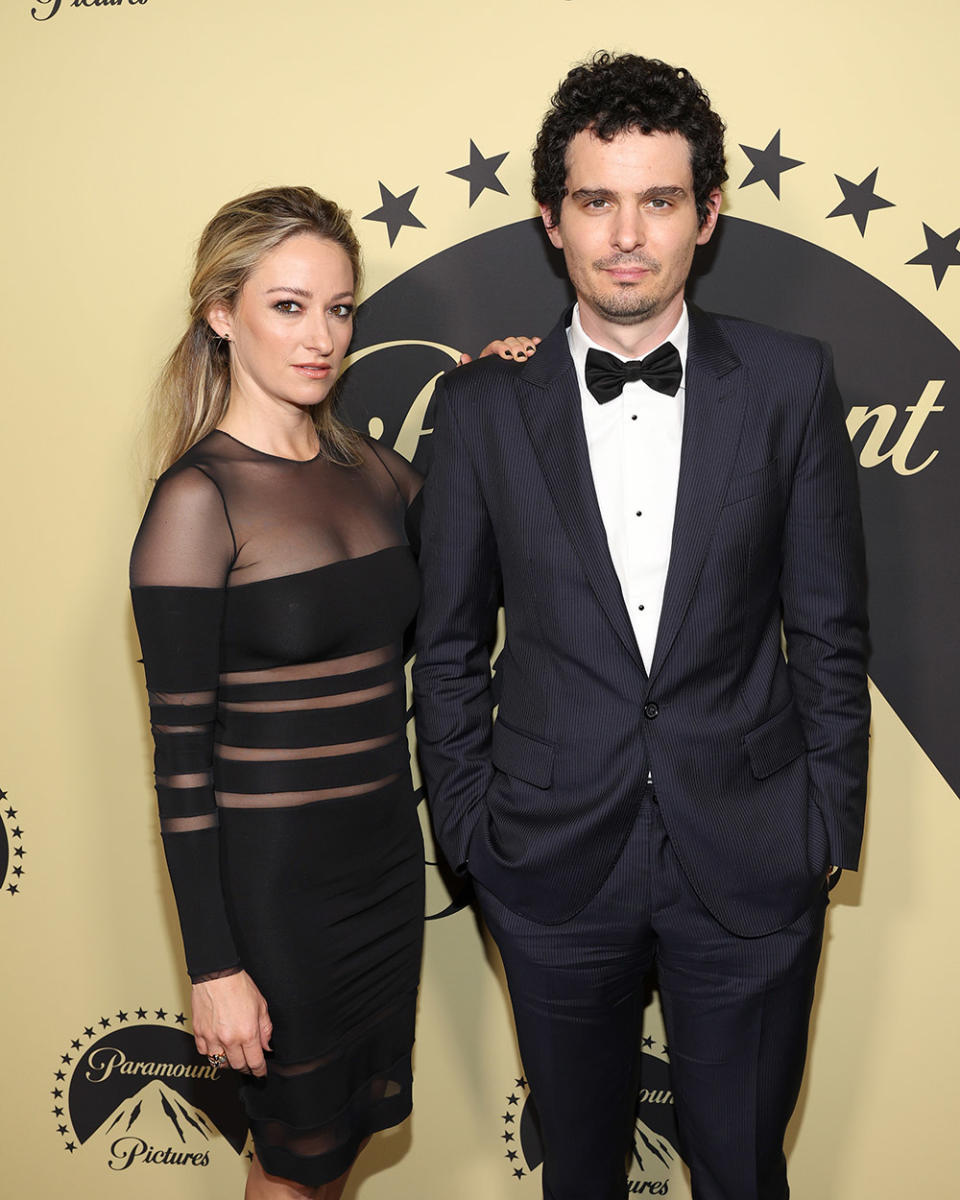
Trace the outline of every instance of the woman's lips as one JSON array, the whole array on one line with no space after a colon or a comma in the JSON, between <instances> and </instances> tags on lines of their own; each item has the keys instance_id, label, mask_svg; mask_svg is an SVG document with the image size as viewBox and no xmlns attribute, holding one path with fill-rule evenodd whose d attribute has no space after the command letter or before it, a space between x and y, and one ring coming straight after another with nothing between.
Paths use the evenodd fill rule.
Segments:
<instances>
[{"instance_id":1,"label":"woman's lips","mask_svg":"<svg viewBox=\"0 0 960 1200\"><path fill-rule=\"evenodd\" d=\"M294 369L312 379L324 379L330 372L332 367L328 364L294 364Z\"/></svg>"}]
</instances>

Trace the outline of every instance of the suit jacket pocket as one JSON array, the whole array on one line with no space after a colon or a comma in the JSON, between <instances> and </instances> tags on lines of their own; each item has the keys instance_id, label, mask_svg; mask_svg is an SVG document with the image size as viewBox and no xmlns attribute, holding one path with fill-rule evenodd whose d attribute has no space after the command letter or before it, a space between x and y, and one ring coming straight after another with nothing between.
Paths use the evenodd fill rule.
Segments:
<instances>
[{"instance_id":1,"label":"suit jacket pocket","mask_svg":"<svg viewBox=\"0 0 960 1200\"><path fill-rule=\"evenodd\" d=\"M806 748L803 732L798 714L792 702L774 716L745 735L743 740L749 756L753 773L757 779L764 779L791 762L805 752Z\"/></svg>"},{"instance_id":2,"label":"suit jacket pocket","mask_svg":"<svg viewBox=\"0 0 960 1200\"><path fill-rule=\"evenodd\" d=\"M776 488L779 482L779 458L773 458L762 467L732 479L728 485L723 501L723 508L756 495L762 495Z\"/></svg>"},{"instance_id":3,"label":"suit jacket pocket","mask_svg":"<svg viewBox=\"0 0 960 1200\"><path fill-rule=\"evenodd\" d=\"M492 737L491 760L495 767L506 774L543 789L549 787L552 781L555 750L553 745L515 730L499 717L494 726Z\"/></svg>"}]
</instances>

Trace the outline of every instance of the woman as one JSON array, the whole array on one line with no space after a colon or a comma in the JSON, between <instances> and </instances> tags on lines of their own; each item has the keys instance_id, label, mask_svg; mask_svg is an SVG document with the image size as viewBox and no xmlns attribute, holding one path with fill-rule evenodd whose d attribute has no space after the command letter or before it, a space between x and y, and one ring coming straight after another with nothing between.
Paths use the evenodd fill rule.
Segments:
<instances>
[{"instance_id":1,"label":"woman","mask_svg":"<svg viewBox=\"0 0 960 1200\"><path fill-rule=\"evenodd\" d=\"M359 245L343 211L305 187L259 191L224 206L201 235L191 289L191 323L159 381L163 468L133 549L130 579L150 698L162 834L192 982L193 1027L199 1052L243 1072L242 1091L257 1149L246 1187L247 1200L340 1196L348 1170L370 1134L403 1121L411 1107L410 1061L422 940L423 854L406 747L402 636L416 609L419 583L404 524L420 480L403 458L338 423L330 397L351 337L360 266ZM506 358L531 346L524 338L497 345Z\"/></svg>"}]
</instances>

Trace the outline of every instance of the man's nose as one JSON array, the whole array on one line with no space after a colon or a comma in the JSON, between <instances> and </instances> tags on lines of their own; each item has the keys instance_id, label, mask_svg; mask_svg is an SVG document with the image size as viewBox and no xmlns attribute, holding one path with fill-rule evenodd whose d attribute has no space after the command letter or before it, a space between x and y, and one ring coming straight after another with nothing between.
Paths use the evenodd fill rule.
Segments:
<instances>
[{"instance_id":1,"label":"man's nose","mask_svg":"<svg viewBox=\"0 0 960 1200\"><path fill-rule=\"evenodd\" d=\"M642 214L639 210L625 207L618 214L613 237L614 245L623 252L629 252L645 244L645 228Z\"/></svg>"}]
</instances>

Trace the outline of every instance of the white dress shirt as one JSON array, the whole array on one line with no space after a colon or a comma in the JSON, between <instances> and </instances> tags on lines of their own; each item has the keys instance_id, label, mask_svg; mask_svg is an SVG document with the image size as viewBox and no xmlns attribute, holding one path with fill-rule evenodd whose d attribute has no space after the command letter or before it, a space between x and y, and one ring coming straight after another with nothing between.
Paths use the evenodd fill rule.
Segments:
<instances>
[{"instance_id":1,"label":"white dress shirt","mask_svg":"<svg viewBox=\"0 0 960 1200\"><path fill-rule=\"evenodd\" d=\"M620 396L601 405L587 389L584 376L588 348L603 350L584 333L577 304L567 334L580 388L583 419L592 474L610 551L641 656L648 672L652 666L670 554L678 484L685 397L685 370L689 325L686 304L675 327L665 339L678 349L684 376L676 396L661 395L642 381L627 382Z\"/></svg>"}]
</instances>

